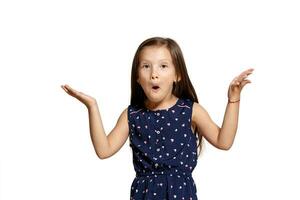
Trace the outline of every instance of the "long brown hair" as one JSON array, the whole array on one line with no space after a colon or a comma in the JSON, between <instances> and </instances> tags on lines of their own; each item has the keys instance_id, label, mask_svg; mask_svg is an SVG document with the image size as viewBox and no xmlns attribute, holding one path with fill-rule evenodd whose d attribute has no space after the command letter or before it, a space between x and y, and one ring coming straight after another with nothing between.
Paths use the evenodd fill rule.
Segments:
<instances>
[{"instance_id":1,"label":"long brown hair","mask_svg":"<svg viewBox=\"0 0 300 200\"><path fill-rule=\"evenodd\" d=\"M130 104L133 105L144 106L144 102L147 98L141 86L137 83L140 52L147 46L165 46L169 51L171 55L173 63L175 67L177 76L181 77L181 80L177 82L173 82L173 87L172 92L176 97L181 98L187 98L193 101L198 103L198 99L196 93L188 75L187 71L186 66L182 52L178 44L172 39L168 38L156 37L151 38L147 39L140 44L135 54L132 65L131 76L131 95ZM202 149L202 135L198 133L197 126L195 132L198 141L197 150L199 147L199 151L198 158Z\"/></svg>"}]
</instances>

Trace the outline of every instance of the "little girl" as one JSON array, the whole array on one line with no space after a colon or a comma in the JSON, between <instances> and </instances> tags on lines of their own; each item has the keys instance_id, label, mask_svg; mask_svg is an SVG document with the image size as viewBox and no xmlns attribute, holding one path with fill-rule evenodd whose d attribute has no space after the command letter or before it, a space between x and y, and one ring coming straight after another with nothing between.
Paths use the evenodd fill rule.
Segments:
<instances>
[{"instance_id":1,"label":"little girl","mask_svg":"<svg viewBox=\"0 0 300 200\"><path fill-rule=\"evenodd\" d=\"M181 49L175 41L169 38L154 37L148 39L141 43L137 50L133 60L131 75L131 99L130 104L121 114L113 130L106 136L96 101L93 97L75 90L67 85L61 86L67 93L85 104L88 109L91 139L96 153L100 159L105 159L115 154L123 145L129 137L133 155L133 163L136 174L131 186L130 195L130 200L167 200L172 199L197 200L197 189L192 174L202 147L202 136L210 143L218 149L227 150L232 146L237 129L240 96L242 88L249 82L246 77L254 71L252 67L233 79L229 86L228 93L228 100L223 123L221 128L214 123L205 109L199 104L195 90L189 78Z\"/></svg>"}]
</instances>

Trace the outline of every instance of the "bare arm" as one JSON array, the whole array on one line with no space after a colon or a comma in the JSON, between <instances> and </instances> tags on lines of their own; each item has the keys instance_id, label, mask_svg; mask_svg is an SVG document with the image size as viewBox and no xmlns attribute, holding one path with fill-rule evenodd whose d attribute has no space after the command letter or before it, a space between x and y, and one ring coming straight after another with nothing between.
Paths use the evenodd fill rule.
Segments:
<instances>
[{"instance_id":1,"label":"bare arm","mask_svg":"<svg viewBox=\"0 0 300 200\"><path fill-rule=\"evenodd\" d=\"M208 141L214 146L220 149L225 150L229 150L233 143L237 131L238 123L239 107L240 101L235 103L228 103L225 111L223 123L221 128L214 123L205 109L198 103L194 103L193 110L192 120L200 130L202 134L205 138ZM252 82L246 79L249 74L251 74L254 69L252 68L243 72L232 81L229 88L228 93L228 97L231 101L235 101L240 99L240 94L242 89L246 84Z\"/></svg>"},{"instance_id":2,"label":"bare arm","mask_svg":"<svg viewBox=\"0 0 300 200\"><path fill-rule=\"evenodd\" d=\"M219 145L220 145L227 150L230 149L233 143L237 130L238 124L239 106L240 102L235 102L237 103L227 103L227 106L225 112L224 118L220 132L218 137L218 141Z\"/></svg>"},{"instance_id":3,"label":"bare arm","mask_svg":"<svg viewBox=\"0 0 300 200\"><path fill-rule=\"evenodd\" d=\"M193 107L192 117L192 121L196 126L198 130L200 130L201 131L197 133L199 134L201 133L204 138L211 144L217 148L224 150L225 150L218 142L218 136L220 132L220 128L211 118L206 110L198 103L194 102Z\"/></svg>"},{"instance_id":4,"label":"bare arm","mask_svg":"<svg viewBox=\"0 0 300 200\"><path fill-rule=\"evenodd\" d=\"M109 157L113 155L123 146L127 139L128 138L129 130L127 118L127 108L122 112L115 126L108 136L105 133L105 129L104 131L102 120L99 111L97 103L96 103L92 106L88 107L89 120L90 134L93 145L97 155L100 159L104 159Z\"/></svg>"},{"instance_id":5,"label":"bare arm","mask_svg":"<svg viewBox=\"0 0 300 200\"><path fill-rule=\"evenodd\" d=\"M200 130L202 134L208 142L217 148L223 150L229 150L233 143L236 134L238 123L239 102L235 103L228 103L226 109L222 126L221 128L213 121L206 110L198 103L194 103L193 110L193 121Z\"/></svg>"},{"instance_id":6,"label":"bare arm","mask_svg":"<svg viewBox=\"0 0 300 200\"><path fill-rule=\"evenodd\" d=\"M106 136L103 126L97 103L96 99L89 95L78 91L71 87L67 84L61 85L62 89L68 94L73 97L77 99L81 102L87 107L89 116L89 121L90 133L93 145L97 155L101 159L107 158L111 156L117 152L122 146L125 143L129 133L128 121L127 116L127 108L122 112L114 128L108 136Z\"/></svg>"}]
</instances>

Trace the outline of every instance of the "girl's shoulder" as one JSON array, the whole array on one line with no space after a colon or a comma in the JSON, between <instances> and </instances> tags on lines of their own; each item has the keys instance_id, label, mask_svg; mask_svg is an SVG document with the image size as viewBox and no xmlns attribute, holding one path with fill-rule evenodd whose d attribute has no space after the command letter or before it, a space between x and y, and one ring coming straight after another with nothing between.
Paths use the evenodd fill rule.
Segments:
<instances>
[{"instance_id":1,"label":"girl's shoulder","mask_svg":"<svg viewBox=\"0 0 300 200\"><path fill-rule=\"evenodd\" d=\"M134 117L143 110L140 106L131 104L130 103L127 107L127 117L130 122L130 119Z\"/></svg>"},{"instance_id":2,"label":"girl's shoulder","mask_svg":"<svg viewBox=\"0 0 300 200\"><path fill-rule=\"evenodd\" d=\"M194 103L193 100L192 100L189 98L180 98L180 102L179 105L183 106L187 106L187 108L192 108Z\"/></svg>"}]
</instances>

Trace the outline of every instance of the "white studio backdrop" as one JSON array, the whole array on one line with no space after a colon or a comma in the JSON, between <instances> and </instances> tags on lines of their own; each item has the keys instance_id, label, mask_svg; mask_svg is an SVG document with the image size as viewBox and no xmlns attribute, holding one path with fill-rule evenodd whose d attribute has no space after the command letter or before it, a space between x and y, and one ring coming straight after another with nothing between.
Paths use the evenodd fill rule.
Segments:
<instances>
[{"instance_id":1,"label":"white studio backdrop","mask_svg":"<svg viewBox=\"0 0 300 200\"><path fill-rule=\"evenodd\" d=\"M198 198L202 200L299 199L299 146L299 91L298 74L300 49L299 6L297 1L287 0L283 1L259 0L246 1L242 0L223 1L219 0L185 2L172 0L162 1L69 1L65 0L43 1L2 1L0 3L0 86L1 90L0 111L0 200L29 199L33 200L74 199L129 199L130 187L135 175L128 139L120 151L108 159L101 160L96 156L90 137L87 110L84 105L64 92L60 85L67 84L96 98L107 135L112 130L122 110L129 106L131 63L137 47L144 40L153 36L169 37L175 39L181 47L186 61L188 72L201 104L220 127L222 124L227 101L227 89L232 79L243 71L251 67L255 69L249 80L253 81L242 90L241 98L238 131L232 148L227 152L215 148L206 141L204 148L193 174L197 189Z\"/></svg>"}]
</instances>

